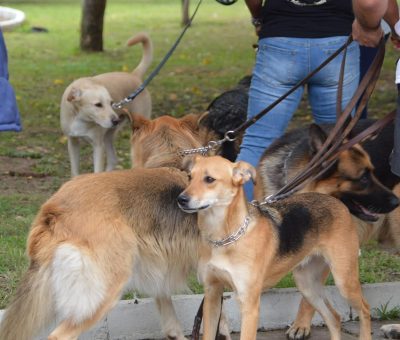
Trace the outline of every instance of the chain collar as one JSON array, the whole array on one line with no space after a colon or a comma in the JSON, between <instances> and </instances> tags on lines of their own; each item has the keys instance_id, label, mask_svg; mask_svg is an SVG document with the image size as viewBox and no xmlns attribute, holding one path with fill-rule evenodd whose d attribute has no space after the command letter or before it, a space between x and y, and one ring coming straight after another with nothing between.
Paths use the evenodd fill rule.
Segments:
<instances>
[{"instance_id":1,"label":"chain collar","mask_svg":"<svg viewBox=\"0 0 400 340\"><path fill-rule=\"evenodd\" d=\"M243 223L238 230L229 236L223 239L219 240L214 240L208 239L208 241L212 246L216 247L220 247L229 245L235 242L242 236L243 236L247 229L249 225L250 220L250 216L246 216L244 221Z\"/></svg>"}]
</instances>

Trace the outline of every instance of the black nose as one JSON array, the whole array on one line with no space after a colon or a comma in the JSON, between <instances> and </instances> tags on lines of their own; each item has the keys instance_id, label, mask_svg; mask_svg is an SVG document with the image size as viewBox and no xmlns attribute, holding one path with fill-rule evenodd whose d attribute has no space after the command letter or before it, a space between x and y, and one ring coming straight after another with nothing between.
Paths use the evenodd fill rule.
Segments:
<instances>
[{"instance_id":1,"label":"black nose","mask_svg":"<svg viewBox=\"0 0 400 340\"><path fill-rule=\"evenodd\" d=\"M183 193L179 195L177 199L178 203L181 207L186 207L189 201L189 197Z\"/></svg>"},{"instance_id":2,"label":"black nose","mask_svg":"<svg viewBox=\"0 0 400 340\"><path fill-rule=\"evenodd\" d=\"M111 121L113 126L115 126L119 124L120 120L119 118L112 118L112 120Z\"/></svg>"}]
</instances>

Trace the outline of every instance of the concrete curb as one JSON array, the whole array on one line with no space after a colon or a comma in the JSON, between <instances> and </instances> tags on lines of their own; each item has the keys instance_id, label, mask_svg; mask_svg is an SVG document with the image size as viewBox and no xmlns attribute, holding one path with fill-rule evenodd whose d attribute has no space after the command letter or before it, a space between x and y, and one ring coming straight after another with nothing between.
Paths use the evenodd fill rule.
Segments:
<instances>
[{"instance_id":1,"label":"concrete curb","mask_svg":"<svg viewBox=\"0 0 400 340\"><path fill-rule=\"evenodd\" d=\"M116 340L151 339L162 338L159 322L159 316L152 298L133 300L122 300L108 314L105 318L89 331L80 336L80 340ZM259 325L259 329L279 329L284 328L294 320L301 296L295 287L285 289L272 289L262 295ZM390 282L392 283L369 284L363 285L363 292L365 297L370 305L372 311L387 303L389 309L400 305L400 282ZM204 295L177 295L173 299L177 314L186 334L191 334L194 317ZM326 288L328 298L344 321L350 320L351 310L334 285ZM240 318L239 309L232 293L226 293L224 307L232 331L238 332L240 328ZM313 321L313 325L322 325L322 319L317 314ZM0 310L0 320L2 315Z\"/></svg>"}]
</instances>

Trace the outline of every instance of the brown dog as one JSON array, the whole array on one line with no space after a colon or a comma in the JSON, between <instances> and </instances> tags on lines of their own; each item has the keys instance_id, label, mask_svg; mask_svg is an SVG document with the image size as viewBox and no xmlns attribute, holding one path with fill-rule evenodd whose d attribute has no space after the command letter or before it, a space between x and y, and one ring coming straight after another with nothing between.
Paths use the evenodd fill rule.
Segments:
<instances>
[{"instance_id":1,"label":"brown dog","mask_svg":"<svg viewBox=\"0 0 400 340\"><path fill-rule=\"evenodd\" d=\"M330 331L332 340L340 340L340 318L327 301L323 291L321 276L330 267L337 286L342 295L356 311L360 319L360 340L371 339L371 331L369 307L363 297L358 277L358 253L359 247L357 233L349 211L341 202L330 196L315 193L299 194L273 204L255 207L248 204L244 196L243 184L250 179L255 177L255 169L245 162L233 163L218 156L205 158L197 155L190 169L190 184L178 197L178 205L186 212L198 214L198 225L202 236L203 248L200 254L199 274L205 286L204 319L204 339L214 339L215 335L223 290L225 286L231 287L237 294L242 314L241 339L256 339L260 297L262 290L273 286L292 269L299 290L322 315Z\"/></svg>"},{"instance_id":2,"label":"brown dog","mask_svg":"<svg viewBox=\"0 0 400 340\"><path fill-rule=\"evenodd\" d=\"M132 288L155 298L161 317L162 330L167 338L185 339L171 300L171 295L185 289L188 275L197 269L198 251L200 240L196 218L182 213L175 202L177 197L187 184L187 174L171 168L158 168L167 165L177 168L182 167L182 158L177 151L203 146L206 141L201 138L209 133L198 126L199 115L189 115L179 119L165 116L152 120L135 117L133 139L139 143L134 143L133 162L137 168L130 171L122 171L79 176L68 182L43 205L32 227L28 241L28 253L31 263L30 268L22 280L15 299L8 308L0 326L0 340L30 340L50 318L57 317L61 322L49 339L76 339L79 333L89 328L98 320L116 303L124 288ZM226 323L222 320L220 332L230 339ZM141 167L153 167L158 169L136 169ZM86 270L80 274L79 269L84 266ZM130 276L132 285L126 286Z\"/></svg>"},{"instance_id":3,"label":"brown dog","mask_svg":"<svg viewBox=\"0 0 400 340\"><path fill-rule=\"evenodd\" d=\"M156 298L157 305L160 310L162 326L166 337L184 339L170 298L171 294L181 291L186 288L186 279L197 263L198 234L195 216L184 214L176 205L176 199L187 183L187 175L179 170L170 168L136 169L78 176L63 185L41 208L31 227L27 244L27 251L30 261L29 269L22 279L13 302L8 306L0 326L0 340L30 340L53 320L57 320L58 324L48 338L52 340L77 339L80 333L88 329L104 316L118 301L125 288L132 288Z\"/></svg>"},{"instance_id":4,"label":"brown dog","mask_svg":"<svg viewBox=\"0 0 400 340\"><path fill-rule=\"evenodd\" d=\"M392 127L387 127L374 139L366 143L364 147L356 145L340 154L336 163L320 178L311 180L300 192L317 192L331 195L341 200L350 210L357 228L360 244L364 244L370 240L375 239L386 245L393 245L400 249L400 208L395 209L398 205L399 201L395 193L400 197L400 184L394 187L394 193L382 184L380 178L387 186L394 186L397 178L390 174L388 158L391 150L390 141L393 145L393 131ZM266 150L259 163L257 174L257 183L255 187L255 198L260 200L276 192L304 168L318 151L327 138L326 132L314 124L308 129L301 128L287 133L276 141ZM303 298L300 305L297 318L286 334L291 339L301 339L310 335L311 321L316 310ZM362 130L373 123L373 121L362 121L355 127ZM329 269L323 278L324 282L329 275ZM375 161L373 166L370 157Z\"/></svg>"}]
</instances>

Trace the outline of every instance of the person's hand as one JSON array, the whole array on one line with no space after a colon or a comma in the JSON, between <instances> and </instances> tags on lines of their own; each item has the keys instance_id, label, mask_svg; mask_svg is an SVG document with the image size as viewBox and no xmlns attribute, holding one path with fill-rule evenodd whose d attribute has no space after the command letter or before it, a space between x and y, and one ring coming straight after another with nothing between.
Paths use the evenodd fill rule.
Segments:
<instances>
[{"instance_id":1,"label":"person's hand","mask_svg":"<svg viewBox=\"0 0 400 340\"><path fill-rule=\"evenodd\" d=\"M400 38L395 31L392 31L390 38L391 41L395 49L396 49L400 50Z\"/></svg>"},{"instance_id":2,"label":"person's hand","mask_svg":"<svg viewBox=\"0 0 400 340\"><path fill-rule=\"evenodd\" d=\"M359 22L355 19L352 26L352 34L353 40L357 41L360 45L368 47L377 47L383 35L383 31L380 25L377 27L372 29L363 27Z\"/></svg>"}]
</instances>

